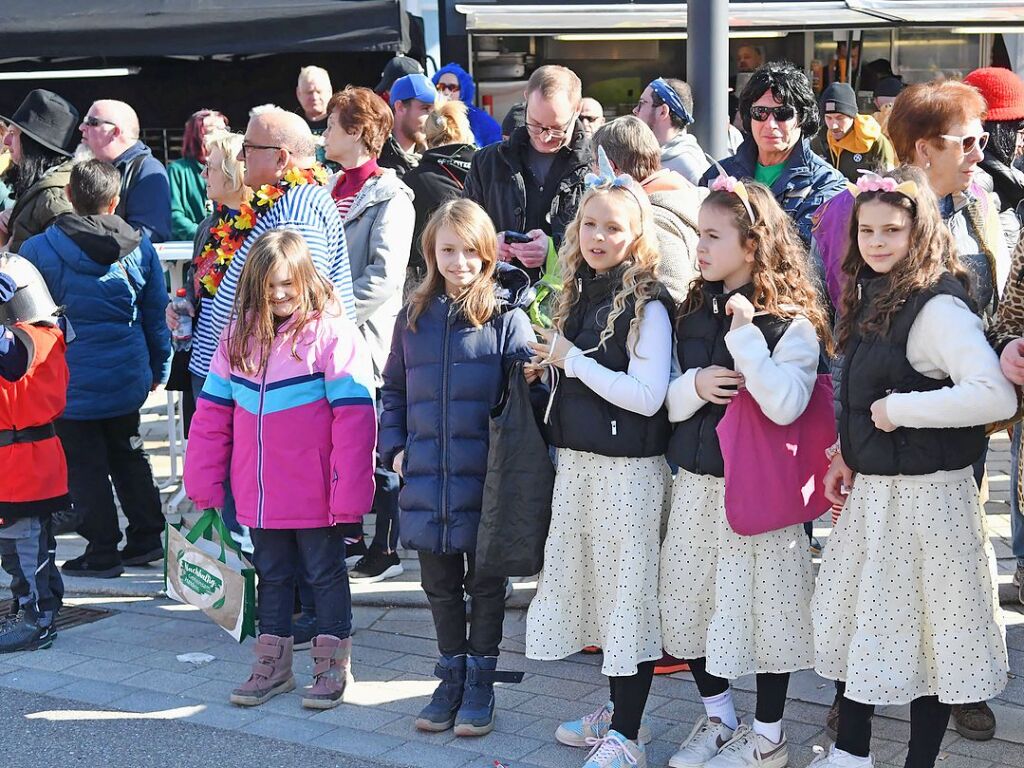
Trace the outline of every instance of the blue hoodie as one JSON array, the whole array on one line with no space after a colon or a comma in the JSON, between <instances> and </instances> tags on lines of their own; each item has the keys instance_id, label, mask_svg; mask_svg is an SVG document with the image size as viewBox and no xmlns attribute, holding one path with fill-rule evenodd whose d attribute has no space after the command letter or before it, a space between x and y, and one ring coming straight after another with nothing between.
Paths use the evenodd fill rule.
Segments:
<instances>
[{"instance_id":1,"label":"blue hoodie","mask_svg":"<svg viewBox=\"0 0 1024 768\"><path fill-rule=\"evenodd\" d=\"M142 141L138 141L112 162L125 177L126 170L133 160L141 155L146 156L127 190L122 189L122 197L126 197L117 211L130 225L144 234L155 244L171 239L171 205L168 175L162 163L152 156L151 150Z\"/></svg>"},{"instance_id":2,"label":"blue hoodie","mask_svg":"<svg viewBox=\"0 0 1024 768\"><path fill-rule=\"evenodd\" d=\"M477 146L482 147L502 141L501 127L487 112L480 108L474 106L475 84L471 76L458 63L449 63L437 71L432 79L435 87L443 74L450 73L456 76L460 85L460 100L466 104L469 122L474 135Z\"/></svg>"}]
</instances>

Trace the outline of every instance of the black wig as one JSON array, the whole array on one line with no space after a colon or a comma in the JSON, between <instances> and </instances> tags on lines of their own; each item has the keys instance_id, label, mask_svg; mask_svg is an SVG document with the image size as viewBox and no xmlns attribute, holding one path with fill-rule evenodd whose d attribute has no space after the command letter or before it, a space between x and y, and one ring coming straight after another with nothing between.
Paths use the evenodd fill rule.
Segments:
<instances>
[{"instance_id":1,"label":"black wig","mask_svg":"<svg viewBox=\"0 0 1024 768\"><path fill-rule=\"evenodd\" d=\"M754 72L742 90L739 97L739 108L745 132L752 134L750 113L751 107L763 94L770 90L775 99L782 104L794 107L803 137L810 139L820 130L820 120L818 106L810 83L805 73L790 62L768 62Z\"/></svg>"}]
</instances>

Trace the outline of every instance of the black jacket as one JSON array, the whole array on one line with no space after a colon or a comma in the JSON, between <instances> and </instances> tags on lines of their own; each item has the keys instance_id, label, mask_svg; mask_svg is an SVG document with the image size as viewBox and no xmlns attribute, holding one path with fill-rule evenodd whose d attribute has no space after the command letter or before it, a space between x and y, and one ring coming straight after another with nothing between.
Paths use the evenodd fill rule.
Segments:
<instances>
[{"instance_id":1,"label":"black jacket","mask_svg":"<svg viewBox=\"0 0 1024 768\"><path fill-rule=\"evenodd\" d=\"M1014 167L1007 165L994 155L989 147L979 165L991 178L992 191L998 195L1000 200L1000 210L1016 210L1018 205L1024 200L1024 173Z\"/></svg>"},{"instance_id":2,"label":"black jacket","mask_svg":"<svg viewBox=\"0 0 1024 768\"><path fill-rule=\"evenodd\" d=\"M556 446L611 457L650 457L664 454L671 429L664 404L654 416L647 416L613 405L576 378L561 375L554 390L554 400L549 419L550 442ZM596 346L609 314L614 296L621 287L624 269L620 268L602 275L595 275L589 267L583 267L578 274L581 285L580 297L564 324L564 336L580 350L589 350ZM620 372L627 371L630 359L627 341L629 326L636 313L634 301L630 301L614 323L614 334L600 348L587 354L609 370ZM666 290L659 285L655 298L665 305L671 319L674 315L674 306Z\"/></svg>"},{"instance_id":3,"label":"black jacket","mask_svg":"<svg viewBox=\"0 0 1024 768\"><path fill-rule=\"evenodd\" d=\"M523 232L537 227L552 237L556 248L560 246L565 230L574 217L585 189L584 179L590 168L592 153L581 122L577 120L569 146L559 150L542 191L538 189L527 166L527 155L529 148L529 133L525 126L516 129L508 139L481 149L475 156L466 182L464 196L480 204L490 216L498 232L509 230ZM543 212L536 220L531 220L527 210L537 210ZM543 195L542 200L527 200L528 195Z\"/></svg>"},{"instance_id":4,"label":"black jacket","mask_svg":"<svg viewBox=\"0 0 1024 768\"><path fill-rule=\"evenodd\" d=\"M923 475L942 470L956 470L972 465L983 453L985 446L985 426L958 428L926 429L900 427L891 432L882 432L874 426L870 410L873 403L893 392L901 393L931 391L954 385L950 379L932 379L916 371L907 360L906 346L913 322L928 300L939 294L953 295L973 308L973 302L960 282L947 272L933 286L910 296L894 316L888 333L883 337L862 337L855 326L845 346L840 391L839 430L843 459L854 472L875 475ZM870 273L857 279L862 298L859 316L868 310L887 281Z\"/></svg>"},{"instance_id":5,"label":"black jacket","mask_svg":"<svg viewBox=\"0 0 1024 768\"><path fill-rule=\"evenodd\" d=\"M421 234L431 214L444 202L461 197L473 158L479 148L470 144L451 144L429 149L424 153L418 166L408 171L402 181L413 190L416 216L412 252L408 266L421 269L424 265L420 242Z\"/></svg>"},{"instance_id":6,"label":"black jacket","mask_svg":"<svg viewBox=\"0 0 1024 768\"><path fill-rule=\"evenodd\" d=\"M726 346L725 336L731 328L732 318L725 313L725 306L736 292L749 298L753 295L754 287L752 282L732 292L725 292L722 282L704 284L703 293L703 305L695 311L681 318L676 328L676 354L682 371L719 365L734 371L736 365ZM718 423L726 412L726 406L708 402L688 419L677 424L672 434L666 454L670 462L692 473L724 477L724 463L716 430ZM775 347L791 324L791 319L763 315L754 317L753 324L763 333L770 353Z\"/></svg>"}]
</instances>

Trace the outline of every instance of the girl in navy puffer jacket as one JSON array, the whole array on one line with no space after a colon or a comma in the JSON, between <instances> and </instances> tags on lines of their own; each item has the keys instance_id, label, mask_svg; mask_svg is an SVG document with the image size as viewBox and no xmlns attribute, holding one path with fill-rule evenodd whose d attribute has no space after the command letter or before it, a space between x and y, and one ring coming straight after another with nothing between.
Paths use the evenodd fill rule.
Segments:
<instances>
[{"instance_id":1,"label":"girl in navy puffer jacket","mask_svg":"<svg viewBox=\"0 0 1024 768\"><path fill-rule=\"evenodd\" d=\"M379 444L381 460L405 478L399 500L402 545L419 551L422 584L432 610L441 657L434 672L442 681L415 723L419 729L442 732L454 725L456 735L483 735L494 728L493 682L513 679L513 674L495 671L504 615L505 578L478 573L475 568L476 541L487 464L490 409L499 401L514 361L530 359L531 326L523 310L532 295L526 273L497 261L497 235L485 211L473 202L459 199L443 204L429 220L422 237L427 276L398 316L390 356L383 373L381 430ZM467 641L464 593L473 597Z\"/></svg>"}]
</instances>

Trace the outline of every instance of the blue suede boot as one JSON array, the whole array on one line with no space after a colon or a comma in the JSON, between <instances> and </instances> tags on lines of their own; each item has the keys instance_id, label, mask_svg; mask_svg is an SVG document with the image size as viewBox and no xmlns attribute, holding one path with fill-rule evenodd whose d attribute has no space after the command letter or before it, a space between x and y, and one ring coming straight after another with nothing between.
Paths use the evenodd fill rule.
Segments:
<instances>
[{"instance_id":1,"label":"blue suede boot","mask_svg":"<svg viewBox=\"0 0 1024 768\"><path fill-rule=\"evenodd\" d=\"M420 712L415 722L416 727L421 730L436 732L444 731L452 727L463 700L467 666L467 657L463 654L453 656L441 655L435 667L434 675L442 680L435 690L429 703Z\"/></svg>"},{"instance_id":2,"label":"blue suede boot","mask_svg":"<svg viewBox=\"0 0 1024 768\"><path fill-rule=\"evenodd\" d=\"M522 682L523 672L496 671L497 656L484 657L469 655L467 661L465 687L462 697L462 702L455 719L455 735L460 736L482 736L492 731L494 727L494 711L495 701L493 688L494 682Z\"/></svg>"}]
</instances>

